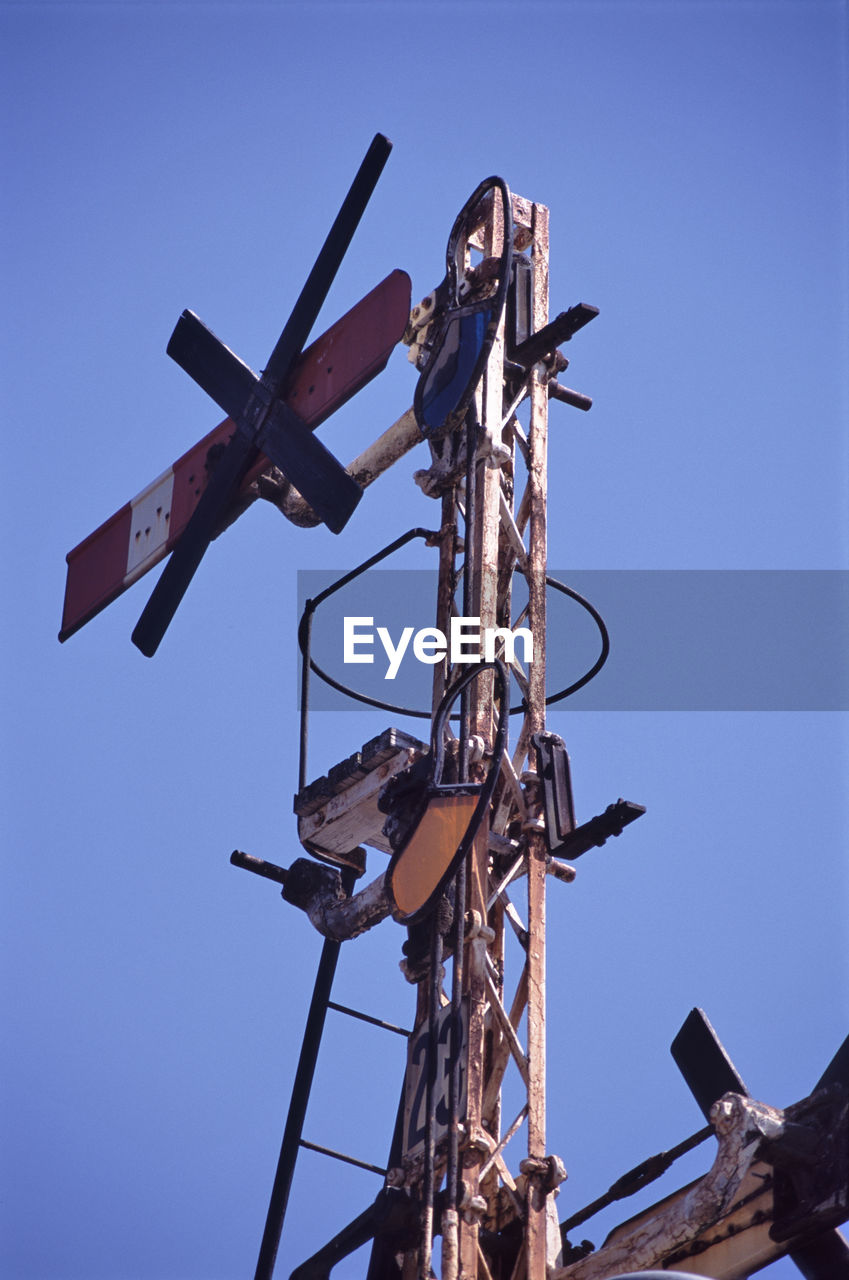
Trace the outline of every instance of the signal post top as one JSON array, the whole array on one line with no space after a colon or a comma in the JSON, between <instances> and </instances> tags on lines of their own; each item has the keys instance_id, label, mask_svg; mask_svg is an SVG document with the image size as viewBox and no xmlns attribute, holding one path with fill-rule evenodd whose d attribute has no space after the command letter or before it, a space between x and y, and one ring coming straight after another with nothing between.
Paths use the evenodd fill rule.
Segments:
<instances>
[{"instance_id":1,"label":"signal post top","mask_svg":"<svg viewBox=\"0 0 849 1280\"><path fill-rule=\"evenodd\" d=\"M749 1269L815 1235L829 1267L849 1264L833 1226L847 1211L846 1172L837 1153L801 1227L792 1207L793 1175L779 1211L760 1194L757 1224L731 1217L735 1192L772 1167L798 1168L787 1116L734 1092L710 1100L711 1126L695 1138L720 1137L716 1165L695 1190L647 1211L596 1253L571 1244L566 1233L584 1217L558 1222L557 1197L566 1167L548 1147L546 1117L546 893L549 876L567 884L575 880L574 860L640 816L643 807L620 800L590 822L577 823L565 744L546 729L546 589L552 582L546 568L548 405L551 398L586 411L592 401L556 381L569 363L559 348L598 313L582 302L549 320L549 224L547 207L511 194L500 177L479 184L449 235L444 281L411 312L407 275L396 270L306 351L305 339L389 151L377 135L263 375L256 375L187 311L175 329L168 351L228 413L228 418L69 555L63 640L169 553L173 555L133 636L143 653L153 654L211 538L258 496L268 496L299 524L323 520L337 532L354 510L363 486L414 445L427 442L431 461L414 478L439 507L434 531L414 530L346 577L351 578L413 536L426 536L439 555L435 627L447 635L453 612L478 619L482 628L528 627L536 643L528 670L502 650L475 670L452 667L448 653L434 667L430 741L390 728L317 780L307 778L306 727L312 600L300 632L304 663L298 829L306 854L287 869L238 853L233 862L273 880L326 936L255 1278L272 1277L294 1167L302 1131L325 1011L341 942L392 917L407 928L403 967L417 994L398 1123L384 1169L352 1159L384 1178L374 1203L294 1273L301 1279L323 1275L360 1244L373 1240L368 1280L431 1280L436 1236L440 1236L442 1280L602 1280L633 1266L675 1266L681 1256L695 1269L726 1216L736 1249L710 1253L722 1280L743 1280ZM402 333L420 374L412 407L346 470L320 446L311 431L381 369ZM846 1053L828 1078L830 1112L800 1110L802 1127L846 1126ZM502 1084L511 1071L522 1101L516 1116L502 1114ZM519 693L514 742L507 733L511 682ZM804 1241L806 1275L831 1280ZM379 873L356 894L353 883L375 856ZM615 1190L650 1180L642 1166L613 1185ZM527 583L527 605L513 604L514 575ZM751 1147L752 1126L774 1145ZM448 712L458 702L459 731L451 732Z\"/></svg>"}]
</instances>

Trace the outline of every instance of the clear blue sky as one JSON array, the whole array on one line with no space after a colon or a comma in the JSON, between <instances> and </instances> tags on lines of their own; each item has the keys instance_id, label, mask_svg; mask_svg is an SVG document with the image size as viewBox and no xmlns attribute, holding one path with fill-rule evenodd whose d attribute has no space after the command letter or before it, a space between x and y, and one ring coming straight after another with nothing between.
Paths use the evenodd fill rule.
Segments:
<instances>
[{"instance_id":1,"label":"clear blue sky","mask_svg":"<svg viewBox=\"0 0 849 1280\"><path fill-rule=\"evenodd\" d=\"M435 511L411 482L415 453L368 492L344 536L292 529L272 508L256 506L211 549L156 659L143 660L128 638L153 582L149 577L62 647L57 642L67 551L219 421L216 409L164 353L176 317L190 306L254 367L269 353L365 147L379 129L396 147L318 325L322 329L396 266L407 270L420 297L439 281L453 216L482 177L500 172L514 191L550 205L552 310L591 301L602 315L572 343L569 382L596 399L591 415L553 407L549 562L560 569L847 569L847 6L834 0L410 4L2 3L3 186L4 658L3 1118L0 1271L11 1280L217 1280L253 1272L320 938L269 886L228 866L234 846L287 865L299 852L294 823L296 569L345 569ZM621 796L646 804L648 815L618 841L583 860L574 886L551 884L549 974L549 1145L568 1166L561 1217L594 1198L628 1167L696 1130L702 1120L667 1051L690 1007L705 1007L755 1096L779 1106L806 1095L847 1030L846 719L835 712L562 712L550 718L571 749L579 819ZM305 1134L379 1163L385 1158L403 1066L401 1041L331 1022ZM377 1180L306 1153L300 1162L277 1272L284 1276L375 1196ZM403 934L390 922L343 950L337 997L406 1024L414 999L397 968ZM399 349L386 372L321 432L346 461L411 404L415 374ZM385 716L326 713L315 727L317 772L387 725ZM649 1193L582 1229L597 1244L613 1221L707 1168L704 1149ZM343 1280L363 1274L357 1257L335 1273ZM782 1261L770 1280L796 1274Z\"/></svg>"}]
</instances>

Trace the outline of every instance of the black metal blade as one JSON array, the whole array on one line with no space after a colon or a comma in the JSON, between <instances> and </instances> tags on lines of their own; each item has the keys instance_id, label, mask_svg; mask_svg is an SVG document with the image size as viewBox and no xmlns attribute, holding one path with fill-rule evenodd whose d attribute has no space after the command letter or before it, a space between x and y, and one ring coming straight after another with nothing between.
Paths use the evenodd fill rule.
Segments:
<instances>
[{"instance_id":1,"label":"black metal blade","mask_svg":"<svg viewBox=\"0 0 849 1280\"><path fill-rule=\"evenodd\" d=\"M806 1280L834 1280L838 1277L849 1277L849 1243L840 1231L833 1228L790 1250L790 1257ZM811 1092L839 1083L849 1089L849 1036L842 1044Z\"/></svg>"},{"instance_id":2,"label":"black metal blade","mask_svg":"<svg viewBox=\"0 0 849 1280\"><path fill-rule=\"evenodd\" d=\"M838 1229L832 1229L791 1250L789 1256L806 1280L846 1280L849 1275L849 1243Z\"/></svg>"},{"instance_id":3,"label":"black metal blade","mask_svg":"<svg viewBox=\"0 0 849 1280\"><path fill-rule=\"evenodd\" d=\"M384 135L376 134L370 146L270 358L263 375L264 382L278 393L282 393L293 362L302 350L391 151L392 144Z\"/></svg>"},{"instance_id":4,"label":"black metal blade","mask_svg":"<svg viewBox=\"0 0 849 1280\"><path fill-rule=\"evenodd\" d=\"M325 524L335 533L340 533L362 497L362 490L335 457L312 432L305 422L283 402L278 402L259 434L259 446L272 462L280 468Z\"/></svg>"},{"instance_id":5,"label":"black metal blade","mask_svg":"<svg viewBox=\"0 0 849 1280\"><path fill-rule=\"evenodd\" d=\"M508 351L509 357L526 368L549 355L563 342L571 340L575 333L587 324L599 314L599 309L591 304L579 303L558 315L543 328L532 334L524 341Z\"/></svg>"},{"instance_id":6,"label":"black metal blade","mask_svg":"<svg viewBox=\"0 0 849 1280\"><path fill-rule=\"evenodd\" d=\"M735 1092L748 1097L749 1091L738 1074L705 1013L699 1008L693 1008L672 1043L671 1053L697 1103L707 1118L712 1104L727 1092Z\"/></svg>"},{"instance_id":7,"label":"black metal blade","mask_svg":"<svg viewBox=\"0 0 849 1280\"><path fill-rule=\"evenodd\" d=\"M234 421L239 421L252 394L259 390L259 377L231 350L190 310L185 310L176 325L166 348L168 354Z\"/></svg>"},{"instance_id":8,"label":"black metal blade","mask_svg":"<svg viewBox=\"0 0 849 1280\"><path fill-rule=\"evenodd\" d=\"M830 1085L838 1083L844 1085L849 1091L849 1036L847 1036L815 1086L813 1092Z\"/></svg>"},{"instance_id":9,"label":"black metal blade","mask_svg":"<svg viewBox=\"0 0 849 1280\"><path fill-rule=\"evenodd\" d=\"M132 641L145 656L153 657L206 551L224 511L247 469L255 452L254 443L237 432L228 443L215 468L194 512L162 573L132 634Z\"/></svg>"}]
</instances>

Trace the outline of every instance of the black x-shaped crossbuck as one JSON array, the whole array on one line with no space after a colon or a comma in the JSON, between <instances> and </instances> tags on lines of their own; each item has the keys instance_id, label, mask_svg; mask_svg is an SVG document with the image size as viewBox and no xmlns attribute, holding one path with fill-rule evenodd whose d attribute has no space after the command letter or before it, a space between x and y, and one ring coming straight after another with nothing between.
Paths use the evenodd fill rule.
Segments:
<instances>
[{"instance_id":1,"label":"black x-shaped crossbuck","mask_svg":"<svg viewBox=\"0 0 849 1280\"><path fill-rule=\"evenodd\" d=\"M212 472L207 485L133 632L132 640L146 656L153 656L238 487L260 452L273 461L333 532L341 532L363 494L360 488L302 420L284 401L290 372L299 357L391 150L390 140L377 133L370 146L263 373L258 376L231 351L191 311L185 311L176 325L166 352L212 397L234 423L236 428Z\"/></svg>"}]
</instances>

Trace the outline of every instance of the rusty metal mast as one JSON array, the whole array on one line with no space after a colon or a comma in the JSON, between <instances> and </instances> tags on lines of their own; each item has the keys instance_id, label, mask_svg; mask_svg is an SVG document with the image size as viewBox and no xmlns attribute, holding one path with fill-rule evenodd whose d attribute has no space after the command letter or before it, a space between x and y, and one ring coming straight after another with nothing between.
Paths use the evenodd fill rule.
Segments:
<instances>
[{"instance_id":1,"label":"rusty metal mast","mask_svg":"<svg viewBox=\"0 0 849 1280\"><path fill-rule=\"evenodd\" d=\"M505 416L504 331L498 334L488 361L481 397L481 441L474 467L474 529L468 530L475 558L465 569L471 576L471 616L480 617L482 627L510 626L510 585L517 562L528 581L528 624L536 643L528 675L525 709L516 745L505 759L503 787L475 840L468 867L467 920L471 924L463 968L469 1022L466 1067L467 1095L458 1228L460 1273L476 1277L483 1265L478 1232L483 1223L498 1231L505 1214L500 1202L505 1193L513 1212L525 1216L524 1249L528 1276L544 1276L546 1263L545 993L545 849L534 788L521 781L532 734L545 728L545 612L548 370L533 365L523 381L530 407L526 446L511 403ZM518 922L506 886L492 885L490 839L502 840L518 820L521 828L511 872L527 871L527 919L522 926L523 962L512 982L505 968L505 911ZM544 206L513 198L514 249L530 252L534 332L548 324L548 211ZM501 1079L512 1058L525 1087L527 1133L526 1190L519 1191L502 1155ZM469 732L491 746L493 725L491 680L480 679L470 711ZM495 215L484 228L480 247L486 259L495 255L503 229ZM521 445L525 445L527 476L524 492L515 493ZM518 1024L527 1008L527 1049L518 1042ZM444 1279L451 1280L450 1251Z\"/></svg>"},{"instance_id":2,"label":"rusty metal mast","mask_svg":"<svg viewBox=\"0 0 849 1280\"><path fill-rule=\"evenodd\" d=\"M502 759L500 787L473 843L465 874L463 954L457 956L467 1020L463 1069L466 1085L465 1115L459 1118L459 1187L454 1204L451 1186L441 1217L443 1279L518 1273L543 1279L548 1262L546 1241L550 1196L558 1181L558 1162L549 1159L546 1144L545 999L545 887L550 860L544 836L532 738L545 729L546 526L548 399L553 370L550 349L526 367L508 361L503 320L488 358L471 425L467 427L465 475L436 466L419 481L434 496L441 490L440 575L437 627L447 632L458 576L456 557L463 525L464 614L480 619L481 628L511 628L511 582L517 568L529 586L524 620L534 638L534 657L526 673L514 664L525 695L517 740ZM512 196L513 248L527 257L530 312L524 338L548 326L548 208ZM477 680L466 720L469 741L491 751L494 733L493 678L490 672ZM499 257L505 232L499 204L493 200L470 233L467 250L479 250L485 263ZM512 1259L506 1272L480 1246L483 1229L493 1238L511 1221L522 1228L521 1262ZM517 1116L501 1117L501 1083L512 1062L525 1097ZM528 1133L518 1182L509 1171L504 1154L509 1140L518 1145L523 1121ZM438 968L421 987L417 1028L427 1021L428 989L441 981ZM504 929L513 929L520 941L520 967L511 973ZM434 683L434 708L458 671L438 666ZM510 899L510 884L524 878L527 888L525 920ZM410 1161L403 1178L412 1191L423 1194L419 1179L434 1176ZM427 1275L431 1242L422 1240L413 1274ZM525 429L516 412L522 400L529 406ZM522 1047L518 1032L524 1015L527 1043Z\"/></svg>"},{"instance_id":3,"label":"rusty metal mast","mask_svg":"<svg viewBox=\"0 0 849 1280\"><path fill-rule=\"evenodd\" d=\"M445 1279L544 1277L560 1252L552 1195L565 1172L546 1146L545 995L545 890L549 871L571 881L574 870L551 856L546 836L536 746L545 729L546 535L548 400L553 395L586 409L590 401L557 385L554 375L568 364L555 348L597 313L582 305L549 324L548 209L510 193L500 179L501 201L491 188L467 205L462 237L452 242L463 303L491 294L497 264L512 263L510 304L501 311L473 398L449 430L431 441L432 467L415 475L422 490L440 503L440 529L428 539L440 552L435 627L448 635L452 614L461 613L499 636L495 657L504 659L521 693L515 741L499 756L495 791L441 910L433 910L405 949L407 977L419 986L407 1078L403 1136L391 1155L387 1183L417 1207L417 1220L401 1271L404 1280L430 1276L435 1236L441 1236L441 1273ZM303 788L296 801L301 841L309 852L363 872L363 843L390 849L374 826L374 801L386 783L422 758L425 746L392 731L392 745L381 742L381 766L354 782L336 775ZM458 775L480 780L492 760L504 689L495 697L495 671L483 669L464 696L459 737L451 742ZM327 934L352 936L390 912L383 877L340 907L310 871L298 901ZM413 309L406 337L412 362L423 368L445 322L445 295L438 289ZM434 667L433 714L469 668L446 657ZM385 454L369 478L398 456L398 436L414 442L404 417L385 436ZM522 624L533 638L533 659L522 665L507 634ZM514 1072L521 1100L516 1114L502 1115L502 1081ZM516 573L527 585L513 619L513 581ZM515 1177L506 1160L522 1147ZM425 1108L427 1120L417 1133L417 1107ZM450 992L442 957L451 959ZM448 1046L447 1064L439 1058L439 1043ZM385 1272L373 1262L372 1280ZM307 640L305 670L312 664ZM357 765L366 768L366 747Z\"/></svg>"}]
</instances>

